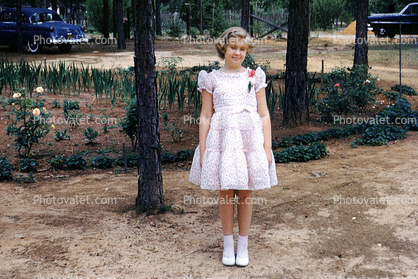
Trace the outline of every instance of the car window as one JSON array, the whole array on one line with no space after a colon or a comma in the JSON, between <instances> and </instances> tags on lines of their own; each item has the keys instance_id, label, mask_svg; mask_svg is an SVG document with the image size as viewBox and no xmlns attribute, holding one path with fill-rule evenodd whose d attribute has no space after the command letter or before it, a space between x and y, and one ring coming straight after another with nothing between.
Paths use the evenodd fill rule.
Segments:
<instances>
[{"instance_id":1,"label":"car window","mask_svg":"<svg viewBox=\"0 0 418 279\"><path fill-rule=\"evenodd\" d=\"M52 21L62 21L62 19L58 14L54 13L41 13L39 14L35 14L30 17L30 21L33 23L47 22Z\"/></svg>"},{"instance_id":2,"label":"car window","mask_svg":"<svg viewBox=\"0 0 418 279\"><path fill-rule=\"evenodd\" d=\"M27 22L28 20L26 16L27 15L22 14L22 22ZM13 22L17 22L17 17L15 16L14 15Z\"/></svg>"},{"instance_id":3,"label":"car window","mask_svg":"<svg viewBox=\"0 0 418 279\"><path fill-rule=\"evenodd\" d=\"M403 14L406 15L418 15L418 5L413 5L411 6L410 6L405 10Z\"/></svg>"},{"instance_id":4,"label":"car window","mask_svg":"<svg viewBox=\"0 0 418 279\"><path fill-rule=\"evenodd\" d=\"M11 22L12 16L13 15L9 12L10 13L6 12L5 13L1 13L0 16L0 22Z\"/></svg>"}]
</instances>

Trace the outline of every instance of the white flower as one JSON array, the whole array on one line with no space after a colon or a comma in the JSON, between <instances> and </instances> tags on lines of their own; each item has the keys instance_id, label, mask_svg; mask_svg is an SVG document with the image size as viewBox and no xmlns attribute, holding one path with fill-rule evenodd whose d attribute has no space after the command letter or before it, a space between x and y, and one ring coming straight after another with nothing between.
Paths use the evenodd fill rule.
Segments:
<instances>
[{"instance_id":1,"label":"white flower","mask_svg":"<svg viewBox=\"0 0 418 279\"><path fill-rule=\"evenodd\" d=\"M44 91L45 90L41 87L37 87L36 90L37 93L43 93Z\"/></svg>"},{"instance_id":2,"label":"white flower","mask_svg":"<svg viewBox=\"0 0 418 279\"><path fill-rule=\"evenodd\" d=\"M382 79L378 78L377 77L377 81L380 81Z\"/></svg>"},{"instance_id":3,"label":"white flower","mask_svg":"<svg viewBox=\"0 0 418 279\"><path fill-rule=\"evenodd\" d=\"M370 83L370 80L366 80L366 83Z\"/></svg>"},{"instance_id":4,"label":"white flower","mask_svg":"<svg viewBox=\"0 0 418 279\"><path fill-rule=\"evenodd\" d=\"M36 116L40 115L40 110L37 108L35 108L32 113L34 113L32 114Z\"/></svg>"},{"instance_id":5,"label":"white flower","mask_svg":"<svg viewBox=\"0 0 418 279\"><path fill-rule=\"evenodd\" d=\"M21 94L19 93L14 93L13 98L16 98L14 99L21 97Z\"/></svg>"}]
</instances>

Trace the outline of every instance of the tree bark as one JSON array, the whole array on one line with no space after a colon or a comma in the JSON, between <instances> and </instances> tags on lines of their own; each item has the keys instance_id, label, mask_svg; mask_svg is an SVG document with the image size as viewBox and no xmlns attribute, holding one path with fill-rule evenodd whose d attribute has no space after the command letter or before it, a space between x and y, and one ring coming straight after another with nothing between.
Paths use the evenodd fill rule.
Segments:
<instances>
[{"instance_id":1,"label":"tree bark","mask_svg":"<svg viewBox=\"0 0 418 279\"><path fill-rule=\"evenodd\" d=\"M355 49L354 60L354 66L359 65L368 65L368 55L367 32L368 8L369 0L357 0L357 8L356 31Z\"/></svg>"},{"instance_id":2,"label":"tree bark","mask_svg":"<svg viewBox=\"0 0 418 279\"><path fill-rule=\"evenodd\" d=\"M162 36L161 18L160 5L161 5L160 0L156 0L155 2L156 8L156 34L160 36Z\"/></svg>"},{"instance_id":3,"label":"tree bark","mask_svg":"<svg viewBox=\"0 0 418 279\"><path fill-rule=\"evenodd\" d=\"M161 169L161 160L160 141L159 120L157 100L157 86L155 68L154 33L153 8L153 0L133 0L135 41L135 55L134 60L136 87L138 122L138 150L139 154L138 167L138 195L135 202L135 206L143 210L156 209L164 205L163 200L163 183Z\"/></svg>"},{"instance_id":4,"label":"tree bark","mask_svg":"<svg viewBox=\"0 0 418 279\"><path fill-rule=\"evenodd\" d=\"M200 11L200 35L203 35L203 7L202 0L199 1Z\"/></svg>"},{"instance_id":5,"label":"tree bark","mask_svg":"<svg viewBox=\"0 0 418 279\"><path fill-rule=\"evenodd\" d=\"M109 7L109 0L103 0L103 34L104 38L109 38L109 18L110 14Z\"/></svg>"},{"instance_id":6,"label":"tree bark","mask_svg":"<svg viewBox=\"0 0 418 279\"><path fill-rule=\"evenodd\" d=\"M116 2L122 2L120 1L114 1L116 0L112 1L112 30L113 38L117 38L118 28L117 24L118 18L118 13L116 5L117 5Z\"/></svg>"},{"instance_id":7,"label":"tree bark","mask_svg":"<svg viewBox=\"0 0 418 279\"><path fill-rule=\"evenodd\" d=\"M126 47L123 22L123 2L121 1L117 1L116 6L116 19L117 31L118 49L126 49Z\"/></svg>"},{"instance_id":8,"label":"tree bark","mask_svg":"<svg viewBox=\"0 0 418 279\"><path fill-rule=\"evenodd\" d=\"M22 0L18 0L17 3L16 16L17 34L17 51L19 54L23 54L23 42L22 23Z\"/></svg>"},{"instance_id":9,"label":"tree bark","mask_svg":"<svg viewBox=\"0 0 418 279\"><path fill-rule=\"evenodd\" d=\"M248 31L249 31L249 22L250 18L249 13L250 15L249 8L249 0L242 0L242 6L241 23L241 27Z\"/></svg>"},{"instance_id":10,"label":"tree bark","mask_svg":"<svg viewBox=\"0 0 418 279\"><path fill-rule=\"evenodd\" d=\"M57 11L57 0L52 0L51 2L52 8L54 11Z\"/></svg>"},{"instance_id":11,"label":"tree bark","mask_svg":"<svg viewBox=\"0 0 418 279\"><path fill-rule=\"evenodd\" d=\"M287 126L299 126L309 124L308 96L307 95L307 62L309 31L309 17L310 11L309 0L296 0L289 3L289 11L287 47L286 62L285 85L285 93L284 116L283 124Z\"/></svg>"}]
</instances>

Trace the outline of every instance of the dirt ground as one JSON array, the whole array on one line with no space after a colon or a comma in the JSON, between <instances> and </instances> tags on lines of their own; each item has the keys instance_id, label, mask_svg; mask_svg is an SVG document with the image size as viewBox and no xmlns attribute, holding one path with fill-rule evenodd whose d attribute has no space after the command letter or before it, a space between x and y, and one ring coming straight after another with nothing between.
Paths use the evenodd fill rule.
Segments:
<instances>
[{"instance_id":1,"label":"dirt ground","mask_svg":"<svg viewBox=\"0 0 418 279\"><path fill-rule=\"evenodd\" d=\"M418 132L409 132L407 138L384 146L351 148L350 143L353 138L325 142L329 154L321 160L304 163L276 164L279 185L267 190L254 192L254 207L249 239L250 265L244 268L222 266L222 232L216 200L219 193L201 190L188 181L190 162L163 166L164 200L174 209L163 214L153 215L136 214L133 207L137 193L137 168L132 169L126 174L120 170L55 171L47 168L46 160L57 153L69 155L78 151L94 151L101 148L114 149L110 156L119 157L122 143L131 144L114 128L95 145L83 145L80 127L70 135L73 139L56 145L35 147L34 157L42 161L40 171L34 174L37 182L30 184L11 182L0 182L0 278L410 278L418 278L418 187L417 152ZM48 63L64 59L106 68L132 65L133 47L131 42L126 51L118 51L113 47L78 46L69 54L63 55L52 49L37 55L24 54L25 59L41 62L46 56ZM212 45L186 46L176 41L156 41L156 57L181 56L183 68L216 60ZM352 60L341 60L337 52L352 52L352 46L343 44L318 44L312 43L308 64L309 71L320 71L322 60L326 60L325 71L341 65L351 66ZM277 111L272 122L272 135L277 138L331 128L317 120L317 116L313 113L310 127L292 128L281 127L281 112ZM174 152L182 148L193 149L197 146L198 126L183 123L187 130L185 139L180 143L172 143L166 131L161 129L161 139L164 150ZM277 59L271 59L271 73L283 68L286 46L284 41L272 41L254 52L255 61L263 62L263 54L270 52L277 53ZM397 65L389 66L370 62L373 74L381 78L380 87L386 89L398 82ZM12 147L6 148L12 142L2 129L6 124L5 111L0 109L2 128L0 134L1 154L15 163L18 159ZM403 71L403 82L418 90L418 67L406 67ZM118 118L123 116L122 103L116 105L114 111L102 102L93 105L93 113L98 114L105 107L110 115ZM79 96L81 112L90 113L84 102L91 104L93 97L89 92ZM416 111L418 103L417 97L408 97ZM0 49L9 59L18 57L4 49ZM169 113L179 121L185 113ZM52 142L52 138L45 138L42 143ZM47 95L48 103L56 97ZM237 239L238 229L236 224L234 231ZM378 99L388 101L379 94ZM56 96L61 100L67 96ZM369 111L370 116L377 111Z\"/></svg>"}]
</instances>

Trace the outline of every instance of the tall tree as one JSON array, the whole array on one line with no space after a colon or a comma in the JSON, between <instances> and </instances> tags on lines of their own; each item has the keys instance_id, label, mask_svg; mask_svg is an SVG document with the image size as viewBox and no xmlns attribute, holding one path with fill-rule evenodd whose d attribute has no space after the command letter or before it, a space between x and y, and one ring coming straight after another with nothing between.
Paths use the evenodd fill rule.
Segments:
<instances>
[{"instance_id":1,"label":"tall tree","mask_svg":"<svg viewBox=\"0 0 418 279\"><path fill-rule=\"evenodd\" d=\"M367 30L368 10L369 0L357 0L357 8L356 31L355 47L354 60L354 65L368 65L368 55L367 34Z\"/></svg>"},{"instance_id":2,"label":"tall tree","mask_svg":"<svg viewBox=\"0 0 418 279\"><path fill-rule=\"evenodd\" d=\"M139 154L138 167L138 195L135 202L135 206L144 210L160 208L163 204L163 183L161 169L160 137L157 98L157 86L155 68L154 33L154 25L153 0L133 0L135 44L135 55L134 60L136 87L138 122L138 150Z\"/></svg>"},{"instance_id":3,"label":"tall tree","mask_svg":"<svg viewBox=\"0 0 418 279\"><path fill-rule=\"evenodd\" d=\"M103 0L103 34L104 38L109 38L109 19L110 15L109 6L109 0Z\"/></svg>"},{"instance_id":4,"label":"tall tree","mask_svg":"<svg viewBox=\"0 0 418 279\"><path fill-rule=\"evenodd\" d=\"M249 32L250 9L250 5L249 0L242 0L242 5L241 22L241 27L248 31Z\"/></svg>"},{"instance_id":5,"label":"tall tree","mask_svg":"<svg viewBox=\"0 0 418 279\"><path fill-rule=\"evenodd\" d=\"M51 1L52 9L52 10L57 11L57 0L53 0Z\"/></svg>"},{"instance_id":6,"label":"tall tree","mask_svg":"<svg viewBox=\"0 0 418 279\"><path fill-rule=\"evenodd\" d=\"M117 33L118 49L126 49L126 45L124 32L123 19L123 2L121 1L117 1L116 6L116 19Z\"/></svg>"},{"instance_id":7,"label":"tall tree","mask_svg":"<svg viewBox=\"0 0 418 279\"><path fill-rule=\"evenodd\" d=\"M22 23L22 0L17 0L16 18L17 32L17 51L19 54L23 54L23 42Z\"/></svg>"},{"instance_id":8,"label":"tall tree","mask_svg":"<svg viewBox=\"0 0 418 279\"><path fill-rule=\"evenodd\" d=\"M294 0L289 3L288 33L287 44L286 64L285 83L285 93L284 116L283 124L289 126L301 126L309 123L309 116L307 90L307 57L308 51L310 7L309 0Z\"/></svg>"},{"instance_id":9,"label":"tall tree","mask_svg":"<svg viewBox=\"0 0 418 279\"><path fill-rule=\"evenodd\" d=\"M160 36L162 36L161 18L160 6L161 6L160 0L156 0L155 2L156 10L156 17L155 15L156 21L156 34Z\"/></svg>"}]
</instances>

